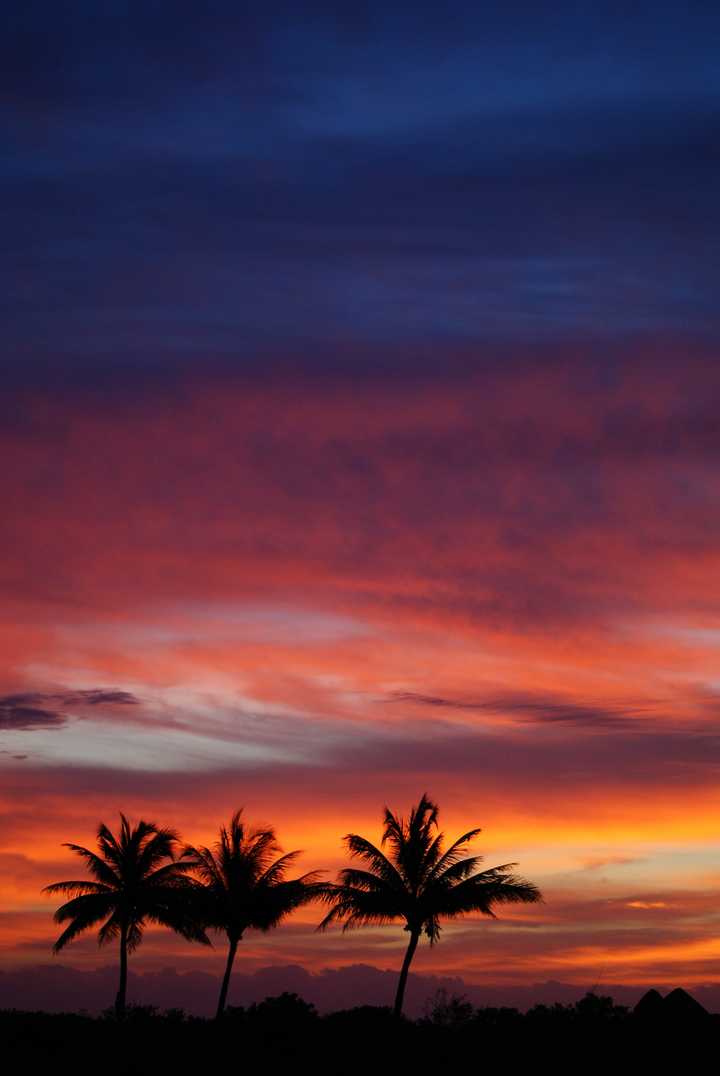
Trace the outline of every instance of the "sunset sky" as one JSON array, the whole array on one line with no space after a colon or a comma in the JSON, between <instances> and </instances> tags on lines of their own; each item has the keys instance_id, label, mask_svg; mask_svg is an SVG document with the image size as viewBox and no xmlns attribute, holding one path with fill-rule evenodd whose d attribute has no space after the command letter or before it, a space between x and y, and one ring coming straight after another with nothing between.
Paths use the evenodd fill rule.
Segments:
<instances>
[{"instance_id":1,"label":"sunset sky","mask_svg":"<svg viewBox=\"0 0 720 1076\"><path fill-rule=\"evenodd\" d=\"M239 805L251 821L275 824L284 848L304 848L303 867L337 871L349 829L379 839L382 805L406 812L425 790L438 801L448 837L479 824L488 865L512 861L543 890L546 903L447 926L437 947L418 950L415 972L459 975L471 984L702 984L720 977L720 246L720 10L711 3L433 5L31 1L13 6L0 45L3 97L2 219L4 273L0 408L0 969L108 967L117 957L89 936L53 959L53 904L39 889L80 869L60 842L92 843L99 820L115 826L119 811L178 827L187 840L206 843ZM312 908L273 933L244 939L237 971L294 963L314 972L361 963L396 969L406 941L400 927L317 935ZM132 959L133 969L221 970L224 956L155 931Z\"/></svg>"}]
</instances>

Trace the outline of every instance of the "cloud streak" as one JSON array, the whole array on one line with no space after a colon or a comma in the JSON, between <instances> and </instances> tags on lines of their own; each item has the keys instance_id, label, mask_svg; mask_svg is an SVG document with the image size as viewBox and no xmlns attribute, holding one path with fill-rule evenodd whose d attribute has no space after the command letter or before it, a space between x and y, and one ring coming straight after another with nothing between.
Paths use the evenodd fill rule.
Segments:
<instances>
[{"instance_id":1,"label":"cloud streak","mask_svg":"<svg viewBox=\"0 0 720 1076\"><path fill-rule=\"evenodd\" d=\"M127 691L100 689L88 689L66 693L25 692L0 696L0 728L7 730L26 731L51 729L63 726L67 720L66 709L75 707L118 706L138 705L138 699Z\"/></svg>"},{"instance_id":2,"label":"cloud streak","mask_svg":"<svg viewBox=\"0 0 720 1076\"><path fill-rule=\"evenodd\" d=\"M398 692L388 698L390 702L411 703L438 709L466 711L477 713L487 712L491 714L510 717L524 723L537 724L549 723L599 729L632 727L634 714L643 713L643 708L621 707L612 710L606 707L594 707L562 700L551 695L539 696L516 694L501 695L476 701L446 698L434 695L427 695L410 692Z\"/></svg>"}]
</instances>

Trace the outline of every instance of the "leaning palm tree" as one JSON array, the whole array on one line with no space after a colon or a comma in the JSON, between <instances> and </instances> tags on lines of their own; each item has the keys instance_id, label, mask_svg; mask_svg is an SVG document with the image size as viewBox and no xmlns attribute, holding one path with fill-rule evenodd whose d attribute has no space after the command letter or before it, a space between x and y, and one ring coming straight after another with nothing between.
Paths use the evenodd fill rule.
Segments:
<instances>
[{"instance_id":1,"label":"leaning palm tree","mask_svg":"<svg viewBox=\"0 0 720 1076\"><path fill-rule=\"evenodd\" d=\"M412 808L408 821L394 814L386 807L384 811L384 829L380 849L358 834L348 834L344 840L350 855L365 862L367 869L347 868L340 872L337 884L325 887L324 897L332 906L318 928L324 929L336 920L344 923L343 929L370 924L383 924L400 919L410 936L400 974L394 1005L395 1016L401 1015L409 969L420 937L424 933L432 945L439 939L441 918L454 918L475 912L494 917L493 906L504 903L534 903L543 899L536 886L512 874L513 862L478 872L482 857L465 855L468 845L481 831L475 828L462 835L445 850L444 836L438 829L438 807L424 794L418 805ZM386 856L381 849L387 845L390 853Z\"/></svg>"},{"instance_id":2,"label":"leaning palm tree","mask_svg":"<svg viewBox=\"0 0 720 1076\"><path fill-rule=\"evenodd\" d=\"M52 947L56 953L83 932L101 923L98 935L99 945L119 938L120 956L120 980L115 1002L116 1016L121 1017L125 1013L128 956L141 942L145 925L153 922L171 928L189 940L210 944L204 930L197 920L193 896L198 884L188 876L191 864L182 858L176 858L179 839L175 832L142 820L133 828L121 812L120 832L116 837L102 822L97 831L98 852L68 842L64 845L83 858L94 880L75 880L56 882L42 890L48 894L62 893L72 898L55 911L54 920L59 923L70 922Z\"/></svg>"},{"instance_id":3,"label":"leaning palm tree","mask_svg":"<svg viewBox=\"0 0 720 1076\"><path fill-rule=\"evenodd\" d=\"M295 851L282 855L273 828L248 828L242 819L242 810L237 810L233 816L228 827L221 826L218 840L213 848L187 846L185 851L203 888L198 913L205 926L227 936L228 952L215 1018L220 1018L224 1012L233 965L238 945L245 931L251 928L267 931L275 926L293 910L321 896L327 885L318 881L319 872L310 872L294 879L286 879L285 875L301 852Z\"/></svg>"}]
</instances>

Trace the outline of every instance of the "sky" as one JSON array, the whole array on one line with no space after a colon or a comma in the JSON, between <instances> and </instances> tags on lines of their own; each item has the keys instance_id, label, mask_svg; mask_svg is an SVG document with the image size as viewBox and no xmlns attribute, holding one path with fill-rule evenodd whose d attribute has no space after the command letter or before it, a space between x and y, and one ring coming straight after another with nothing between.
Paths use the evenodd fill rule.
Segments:
<instances>
[{"instance_id":1,"label":"sky","mask_svg":"<svg viewBox=\"0 0 720 1076\"><path fill-rule=\"evenodd\" d=\"M404 812L426 791L438 802L448 838L477 825L487 865L512 861L544 891L545 903L445 926L439 945L418 950L417 975L456 977L476 992L558 981L577 989L716 984L720 973L720 571L719 278L720 13L714 3L442 5L111 2L26 3L11 5L1 37L3 345L0 355L0 969L31 978L51 1006L59 965L90 976L115 962L90 936L52 958L53 908L41 886L78 872L62 841L91 845L97 824L125 813L177 827L188 841L206 843L240 805L250 821L274 825L285 849L303 849L302 867L336 874L348 830L378 839L383 805ZM304 910L275 932L243 939L238 976L294 965L315 976L399 967L405 940L399 927L316 935L317 910ZM135 974L220 974L224 955L151 931L132 962Z\"/></svg>"}]
</instances>

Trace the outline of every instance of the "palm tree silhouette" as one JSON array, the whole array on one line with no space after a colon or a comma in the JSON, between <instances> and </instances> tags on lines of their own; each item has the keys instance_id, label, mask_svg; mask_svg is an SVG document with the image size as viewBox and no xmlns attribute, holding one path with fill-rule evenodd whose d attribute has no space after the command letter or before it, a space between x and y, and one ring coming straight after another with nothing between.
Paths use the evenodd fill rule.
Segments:
<instances>
[{"instance_id":1,"label":"palm tree silhouette","mask_svg":"<svg viewBox=\"0 0 720 1076\"><path fill-rule=\"evenodd\" d=\"M245 931L250 928L266 931L274 927L293 910L322 895L327 885L318 881L319 872L309 872L296 879L286 880L285 875L301 852L295 851L282 855L273 827L247 829L239 809L232 817L229 826L220 828L219 839L213 848L187 846L185 851L203 888L200 916L204 925L226 935L228 940L228 954L217 1006L216 1019L220 1018L224 1012L233 965L238 945Z\"/></svg>"},{"instance_id":2,"label":"palm tree silhouette","mask_svg":"<svg viewBox=\"0 0 720 1076\"><path fill-rule=\"evenodd\" d=\"M384 830L380 848L358 834L349 834L343 839L351 856L364 861L369 869L347 868L340 872L337 884L325 887L324 898L333 906L318 928L324 929L335 921L343 921L343 929L370 924L384 924L398 919L403 920L410 937L401 970L394 1005L395 1016L401 1015L409 969L421 934L425 933L432 945L439 939L441 918L455 918L475 911L494 918L493 906L502 903L534 903L543 899L536 886L512 874L513 862L477 872L482 856L464 856L468 844L482 831L478 828L467 831L444 851L444 836L438 829L438 806L424 794L418 805L412 808L408 821L384 808ZM388 856L380 849L386 845L390 847Z\"/></svg>"},{"instance_id":3,"label":"palm tree silhouette","mask_svg":"<svg viewBox=\"0 0 720 1076\"><path fill-rule=\"evenodd\" d=\"M94 881L76 880L58 882L47 886L43 891L50 894L62 893L72 898L55 911L54 920L59 923L70 922L53 946L55 954L83 932L102 922L97 938L101 945L120 938L120 980L115 1002L116 1016L121 1017L125 1013L128 956L141 942L145 925L149 922L167 926L190 940L210 944L203 928L197 921L193 894L199 887L187 874L192 864L176 855L179 838L175 832L142 820L133 828L122 812L120 830L116 837L102 822L97 829L98 852L70 843L63 844L83 858Z\"/></svg>"}]
</instances>

